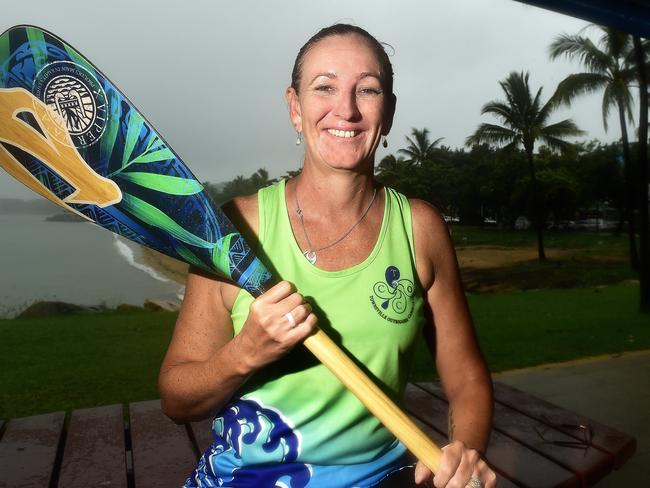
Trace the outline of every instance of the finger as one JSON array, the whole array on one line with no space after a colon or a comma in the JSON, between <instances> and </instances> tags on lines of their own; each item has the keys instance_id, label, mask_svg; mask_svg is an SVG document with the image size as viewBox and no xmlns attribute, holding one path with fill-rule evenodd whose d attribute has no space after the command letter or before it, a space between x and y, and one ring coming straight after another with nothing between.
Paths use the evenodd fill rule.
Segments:
<instances>
[{"instance_id":1,"label":"finger","mask_svg":"<svg viewBox=\"0 0 650 488\"><path fill-rule=\"evenodd\" d=\"M442 488L446 486L452 478L460 465L462 458L462 444L455 442L445 446L441 449L442 454L439 467L435 474L433 480L435 488Z\"/></svg>"},{"instance_id":2,"label":"finger","mask_svg":"<svg viewBox=\"0 0 650 488\"><path fill-rule=\"evenodd\" d=\"M257 300L267 303L278 303L283 299L289 296L295 292L295 288L293 284L287 281L281 281L275 285L259 297Z\"/></svg>"},{"instance_id":3,"label":"finger","mask_svg":"<svg viewBox=\"0 0 650 488\"><path fill-rule=\"evenodd\" d=\"M294 292L283 298L277 302L278 308L277 310L283 315L291 311L291 312L297 307L303 303L305 303L304 297L300 294L296 292Z\"/></svg>"},{"instance_id":4,"label":"finger","mask_svg":"<svg viewBox=\"0 0 650 488\"><path fill-rule=\"evenodd\" d=\"M431 478L433 474L432 471L427 468L422 462L418 461L416 465L415 470L414 479L416 484L419 485L425 482Z\"/></svg>"},{"instance_id":5,"label":"finger","mask_svg":"<svg viewBox=\"0 0 650 488\"><path fill-rule=\"evenodd\" d=\"M298 324L288 332L287 337L288 340L296 343L304 340L308 337L316 332L317 328L317 318L314 313L310 313L305 320Z\"/></svg>"},{"instance_id":6,"label":"finger","mask_svg":"<svg viewBox=\"0 0 650 488\"><path fill-rule=\"evenodd\" d=\"M451 486L479 488L479 484L475 482L472 485L471 481L473 478L480 483L480 488L483 488L482 476L480 472L480 465L485 463L481 459L479 453L474 449L468 449L463 447L461 461L454 475L449 482Z\"/></svg>"},{"instance_id":7,"label":"finger","mask_svg":"<svg viewBox=\"0 0 650 488\"><path fill-rule=\"evenodd\" d=\"M292 309L289 313L293 318L294 322L291 327L294 327L298 324L304 321L312 311L311 306L307 303L303 303Z\"/></svg>"},{"instance_id":8,"label":"finger","mask_svg":"<svg viewBox=\"0 0 650 488\"><path fill-rule=\"evenodd\" d=\"M472 477L478 478L483 484L484 488L494 488L496 485L496 475L493 470L489 467L485 461L481 460L475 468Z\"/></svg>"}]
</instances>

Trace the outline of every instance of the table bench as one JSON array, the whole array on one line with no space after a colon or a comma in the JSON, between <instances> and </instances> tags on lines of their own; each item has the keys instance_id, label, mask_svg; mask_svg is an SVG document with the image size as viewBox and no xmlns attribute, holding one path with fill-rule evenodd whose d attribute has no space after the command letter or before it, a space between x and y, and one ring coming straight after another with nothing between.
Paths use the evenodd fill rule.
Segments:
<instances>
[{"instance_id":1,"label":"table bench","mask_svg":"<svg viewBox=\"0 0 650 488\"><path fill-rule=\"evenodd\" d=\"M161 413L159 400L130 403L127 412L119 405L77 410L68 415L64 411L0 422L0 488L179 488L194 466L198 457L211 442L210 420L177 426ZM514 388L497 382L495 386L495 410L494 427L488 452L488 460L497 473L499 487L580 487L591 486L627 461L636 450L636 442L633 437L548 403ZM406 395L406 410L429 436L440 446L446 443L447 403L439 385L434 383L408 384Z\"/></svg>"}]
</instances>

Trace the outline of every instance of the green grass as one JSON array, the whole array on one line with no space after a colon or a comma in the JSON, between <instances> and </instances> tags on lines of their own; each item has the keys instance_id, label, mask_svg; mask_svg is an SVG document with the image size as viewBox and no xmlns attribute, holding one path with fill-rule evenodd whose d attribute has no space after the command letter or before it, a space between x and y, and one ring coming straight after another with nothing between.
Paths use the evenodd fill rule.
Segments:
<instances>
[{"instance_id":1,"label":"green grass","mask_svg":"<svg viewBox=\"0 0 650 488\"><path fill-rule=\"evenodd\" d=\"M611 232L599 232L564 230L548 230L543 233L545 247L569 249L590 249L606 255L625 255L627 251L627 236L625 232L616 235ZM487 228L481 229L477 226L453 225L451 228L453 240L456 246L501 246L505 247L536 246L536 234L534 230L507 230L495 228Z\"/></svg>"},{"instance_id":2,"label":"green grass","mask_svg":"<svg viewBox=\"0 0 650 488\"><path fill-rule=\"evenodd\" d=\"M617 285L599 288L584 288L475 295L468 298L481 346L492 372L496 372L548 363L604 354L646 349L650 348L650 317L638 312L638 286ZM425 347L421 347L417 352L414 379L420 381L431 379L431 359Z\"/></svg>"},{"instance_id":3,"label":"green grass","mask_svg":"<svg viewBox=\"0 0 650 488\"><path fill-rule=\"evenodd\" d=\"M47 412L159 398L156 384L159 366L171 336L175 314L140 312L124 313L111 312L100 314L84 314L44 319L0 320L0 417L4 419ZM617 285L597 288L557 289L524 292L471 295L469 301L482 348L493 372L589 356L650 348L650 318L638 312L638 286ZM434 375L431 359L423 346L418 351L413 380L430 380Z\"/></svg>"},{"instance_id":4,"label":"green grass","mask_svg":"<svg viewBox=\"0 0 650 488\"><path fill-rule=\"evenodd\" d=\"M110 312L99 314L79 314L53 318L35 319L0 320L0 418L9 418L47 412L80 408L158 398L157 373L171 336L175 315L168 313L135 312L125 313Z\"/></svg>"}]
</instances>

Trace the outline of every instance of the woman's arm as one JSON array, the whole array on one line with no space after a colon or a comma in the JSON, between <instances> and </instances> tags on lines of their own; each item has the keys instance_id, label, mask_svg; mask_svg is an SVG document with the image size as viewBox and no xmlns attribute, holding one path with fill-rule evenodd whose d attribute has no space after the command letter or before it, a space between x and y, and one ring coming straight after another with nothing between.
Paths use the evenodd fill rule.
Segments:
<instances>
[{"instance_id":1,"label":"woman's arm","mask_svg":"<svg viewBox=\"0 0 650 488\"><path fill-rule=\"evenodd\" d=\"M435 354L437 368L443 388L449 401L449 438L452 443L444 449L440 468L434 480L436 486L445 486L454 476L467 481L470 477L479 475L486 483L495 476L480 458L487 447L491 425L493 404L491 379L484 359L480 351L469 311L462 287L457 261L447 226L439 212L424 201L415 200L411 202L418 275L426 294L426 309L429 328L425 335L429 340L429 347Z\"/></svg>"},{"instance_id":2,"label":"woman's arm","mask_svg":"<svg viewBox=\"0 0 650 488\"><path fill-rule=\"evenodd\" d=\"M183 303L168 350L161 367L159 378L159 387L163 412L178 423L205 418L222 408L253 372L278 359L315 330L316 320L309 306L289 282L281 282L253 301L247 319L238 335L234 335L230 312L239 288L223 280L193 269L189 274ZM248 234L248 239L257 226L257 197L247 197L231 203L229 214L238 227ZM287 318L287 313L291 313L295 322L295 327Z\"/></svg>"},{"instance_id":3,"label":"woman's arm","mask_svg":"<svg viewBox=\"0 0 650 488\"><path fill-rule=\"evenodd\" d=\"M181 423L206 417L213 411L224 405L243 383L251 372L245 361L242 360L239 341L234 340L233 328L228 309L224 304L223 296L224 287L231 286L191 269L188 277L184 299L169 347L160 369L159 382L162 409L164 413L175 421Z\"/></svg>"}]
</instances>

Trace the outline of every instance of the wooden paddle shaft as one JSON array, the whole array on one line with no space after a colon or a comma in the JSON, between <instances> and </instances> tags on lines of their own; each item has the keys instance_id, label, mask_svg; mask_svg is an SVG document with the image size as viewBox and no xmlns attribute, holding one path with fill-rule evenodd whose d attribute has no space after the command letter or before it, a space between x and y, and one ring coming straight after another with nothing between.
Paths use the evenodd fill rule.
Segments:
<instances>
[{"instance_id":1,"label":"wooden paddle shaft","mask_svg":"<svg viewBox=\"0 0 650 488\"><path fill-rule=\"evenodd\" d=\"M388 396L373 383L369 377L319 328L316 333L305 340L304 344L367 408L376 417L422 462L435 473L438 468L442 452Z\"/></svg>"}]
</instances>

